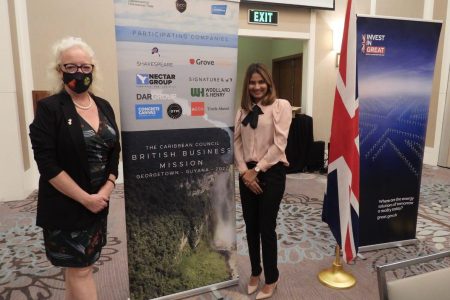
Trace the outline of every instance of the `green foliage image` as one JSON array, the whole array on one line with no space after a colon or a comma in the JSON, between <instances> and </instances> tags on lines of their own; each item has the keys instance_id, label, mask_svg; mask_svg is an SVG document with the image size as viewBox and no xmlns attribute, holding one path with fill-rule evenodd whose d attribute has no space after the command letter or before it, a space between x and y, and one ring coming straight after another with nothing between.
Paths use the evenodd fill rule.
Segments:
<instances>
[{"instance_id":1,"label":"green foliage image","mask_svg":"<svg viewBox=\"0 0 450 300\"><path fill-rule=\"evenodd\" d=\"M128 186L125 191L128 255L130 290L131 299L148 299L171 294L232 279L232 272L229 265L230 249L214 249L213 242L215 227L217 223L214 205L211 199L215 196L211 189L215 183L215 174L194 176L188 180L184 179L154 179L141 183L134 182L134 187ZM127 189L133 191L127 195Z\"/></svg>"}]
</instances>

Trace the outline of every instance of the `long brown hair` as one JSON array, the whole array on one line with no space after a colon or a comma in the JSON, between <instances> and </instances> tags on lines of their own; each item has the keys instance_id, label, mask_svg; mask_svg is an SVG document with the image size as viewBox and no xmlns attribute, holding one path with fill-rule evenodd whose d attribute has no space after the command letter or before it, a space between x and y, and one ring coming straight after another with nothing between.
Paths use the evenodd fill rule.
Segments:
<instances>
[{"instance_id":1,"label":"long brown hair","mask_svg":"<svg viewBox=\"0 0 450 300\"><path fill-rule=\"evenodd\" d=\"M253 100L249 92L248 85L249 87L249 82L251 78L254 73L258 73L264 80L267 85L267 93L261 101L261 105L265 106L270 105L275 101L277 97L276 95L276 91L272 77L268 69L264 64L260 63L252 63L247 69L245 77L243 82L243 86L241 102L241 108L246 111L250 111L253 105Z\"/></svg>"}]
</instances>

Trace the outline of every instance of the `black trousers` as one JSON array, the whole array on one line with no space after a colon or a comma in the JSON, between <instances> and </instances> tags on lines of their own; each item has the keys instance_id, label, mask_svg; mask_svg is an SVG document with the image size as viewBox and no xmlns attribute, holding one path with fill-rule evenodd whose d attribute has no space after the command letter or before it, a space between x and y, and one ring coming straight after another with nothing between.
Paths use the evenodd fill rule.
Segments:
<instances>
[{"instance_id":1,"label":"black trousers","mask_svg":"<svg viewBox=\"0 0 450 300\"><path fill-rule=\"evenodd\" d=\"M276 282L279 276L279 272L277 266L277 246L276 221L279 209L280 203L284 194L286 177L286 168L282 163L278 163L265 172L259 172L258 177L263 193L259 195L254 194L251 190L246 187L241 178L239 180L239 185L244 219L246 226L246 230L249 253L252 271L252 276L257 276L261 274L261 257L260 244L262 247L262 259L263 263L265 280L266 284L270 284ZM254 167L255 163L247 163L249 169Z\"/></svg>"}]
</instances>

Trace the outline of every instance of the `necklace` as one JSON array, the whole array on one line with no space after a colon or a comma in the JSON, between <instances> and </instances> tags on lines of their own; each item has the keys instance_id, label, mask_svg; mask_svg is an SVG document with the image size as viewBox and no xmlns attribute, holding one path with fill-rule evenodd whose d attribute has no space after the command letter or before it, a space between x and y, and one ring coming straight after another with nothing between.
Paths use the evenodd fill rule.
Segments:
<instances>
[{"instance_id":1,"label":"necklace","mask_svg":"<svg viewBox=\"0 0 450 300\"><path fill-rule=\"evenodd\" d=\"M73 102L76 107L83 110L87 110L91 108L92 106L92 100L90 96L89 98L89 104L86 106L81 105L77 103L74 100Z\"/></svg>"}]
</instances>

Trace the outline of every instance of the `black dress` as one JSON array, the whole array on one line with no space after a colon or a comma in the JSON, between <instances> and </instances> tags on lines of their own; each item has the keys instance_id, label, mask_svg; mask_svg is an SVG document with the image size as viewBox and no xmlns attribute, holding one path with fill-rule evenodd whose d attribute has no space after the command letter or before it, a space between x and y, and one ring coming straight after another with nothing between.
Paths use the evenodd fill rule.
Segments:
<instances>
[{"instance_id":1,"label":"black dress","mask_svg":"<svg viewBox=\"0 0 450 300\"><path fill-rule=\"evenodd\" d=\"M51 263L56 266L69 267L86 267L91 265L99 259L102 248L106 243L107 237L107 215L104 215L96 221L93 225L86 229L78 230L43 229L46 254ZM113 150L117 137L117 133L102 112L98 109L100 122L97 133L80 115L79 117L82 129L87 152L91 183L93 187L97 190L105 183L106 179L109 175L106 168L108 161L109 154Z\"/></svg>"}]
</instances>

